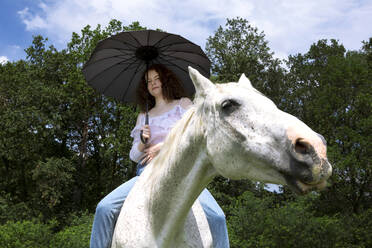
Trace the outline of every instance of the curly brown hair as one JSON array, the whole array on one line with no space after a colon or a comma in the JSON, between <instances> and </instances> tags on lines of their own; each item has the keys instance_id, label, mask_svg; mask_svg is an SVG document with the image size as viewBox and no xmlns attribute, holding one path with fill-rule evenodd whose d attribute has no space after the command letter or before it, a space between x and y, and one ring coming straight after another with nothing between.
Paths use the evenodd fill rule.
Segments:
<instances>
[{"instance_id":1,"label":"curly brown hair","mask_svg":"<svg viewBox=\"0 0 372 248\"><path fill-rule=\"evenodd\" d=\"M159 75L160 80L162 84L162 92L163 96L166 101L170 101L181 98L186 96L185 91L180 81L174 73L163 65L159 64L152 64L148 69L148 71L155 70ZM137 103L139 106L141 111L144 112L146 109L146 100L148 100L148 108L149 110L155 106L155 98L149 93L146 82L146 77L145 79L146 72L145 72L137 89Z\"/></svg>"}]
</instances>

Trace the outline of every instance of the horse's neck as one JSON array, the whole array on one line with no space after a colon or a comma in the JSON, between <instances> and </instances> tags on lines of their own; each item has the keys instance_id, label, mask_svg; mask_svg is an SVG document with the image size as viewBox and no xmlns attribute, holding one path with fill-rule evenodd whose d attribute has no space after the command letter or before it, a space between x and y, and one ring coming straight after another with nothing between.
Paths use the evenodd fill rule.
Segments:
<instances>
[{"instance_id":1,"label":"horse's neck","mask_svg":"<svg viewBox=\"0 0 372 248\"><path fill-rule=\"evenodd\" d=\"M145 193L150 195L148 204L152 219L151 221L153 230L157 232L155 237L159 237L166 243L175 238L174 235L181 231L183 224L192 205L201 192L216 174L214 169L209 162L205 150L202 148L203 140L195 137L192 125L187 127L186 131L181 135L179 142L169 150L159 154L159 157L145 170L149 170L143 176L148 177L142 181L147 182L144 186Z\"/></svg>"}]
</instances>

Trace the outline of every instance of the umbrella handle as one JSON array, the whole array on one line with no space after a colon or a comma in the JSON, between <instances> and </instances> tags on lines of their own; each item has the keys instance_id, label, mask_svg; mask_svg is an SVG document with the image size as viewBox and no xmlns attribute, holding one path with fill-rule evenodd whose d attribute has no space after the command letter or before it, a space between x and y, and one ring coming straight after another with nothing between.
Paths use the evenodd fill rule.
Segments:
<instances>
[{"instance_id":1,"label":"umbrella handle","mask_svg":"<svg viewBox=\"0 0 372 248\"><path fill-rule=\"evenodd\" d=\"M143 144L147 144L148 140L147 138L143 138L143 130L141 130L140 135L141 141ZM147 126L149 123L149 118L148 113L146 110L145 123Z\"/></svg>"},{"instance_id":2,"label":"umbrella handle","mask_svg":"<svg viewBox=\"0 0 372 248\"><path fill-rule=\"evenodd\" d=\"M148 95L146 98L146 110L145 121L145 125L148 125L149 124L148 107ZM147 86L148 84L148 73L149 61L146 61L146 72L147 76L145 77L146 83ZM143 138L143 132L142 129L140 135L141 141L143 144L147 144L148 140L148 139Z\"/></svg>"}]
</instances>

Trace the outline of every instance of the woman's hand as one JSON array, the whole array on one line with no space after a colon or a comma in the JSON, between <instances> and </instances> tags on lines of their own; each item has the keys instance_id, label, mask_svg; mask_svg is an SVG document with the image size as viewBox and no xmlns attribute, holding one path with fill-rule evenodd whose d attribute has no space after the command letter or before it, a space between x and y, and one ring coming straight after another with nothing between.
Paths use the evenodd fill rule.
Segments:
<instances>
[{"instance_id":1,"label":"woman's hand","mask_svg":"<svg viewBox=\"0 0 372 248\"><path fill-rule=\"evenodd\" d=\"M146 140L150 140L151 136L151 131L149 125L145 125L141 127L142 135L142 137Z\"/></svg>"},{"instance_id":2,"label":"woman's hand","mask_svg":"<svg viewBox=\"0 0 372 248\"><path fill-rule=\"evenodd\" d=\"M144 149L144 153L145 153L142 161L140 162L146 164L147 164L151 162L155 156L157 156L160 151L161 148L163 144L162 142L154 145L150 144L149 146Z\"/></svg>"},{"instance_id":3,"label":"woman's hand","mask_svg":"<svg viewBox=\"0 0 372 248\"><path fill-rule=\"evenodd\" d=\"M143 143L142 138L146 140L144 141L149 141L151 137L151 131L149 125L145 125L141 127L141 131L140 135L142 136L141 138L141 142L138 143L138 150L142 152L144 152L144 148L145 150L148 146L149 148L149 144L145 143Z\"/></svg>"}]
</instances>

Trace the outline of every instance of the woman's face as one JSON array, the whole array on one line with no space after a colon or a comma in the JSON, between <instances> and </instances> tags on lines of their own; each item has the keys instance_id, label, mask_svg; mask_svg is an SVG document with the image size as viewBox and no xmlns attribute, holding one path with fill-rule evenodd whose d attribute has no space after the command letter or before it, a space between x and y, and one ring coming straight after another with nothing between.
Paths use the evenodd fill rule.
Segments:
<instances>
[{"instance_id":1,"label":"woman's face","mask_svg":"<svg viewBox=\"0 0 372 248\"><path fill-rule=\"evenodd\" d=\"M160 81L160 77L158 73L154 70L149 70L148 73L148 83L147 88L150 94L156 98L157 97L162 96L162 82Z\"/></svg>"}]
</instances>

